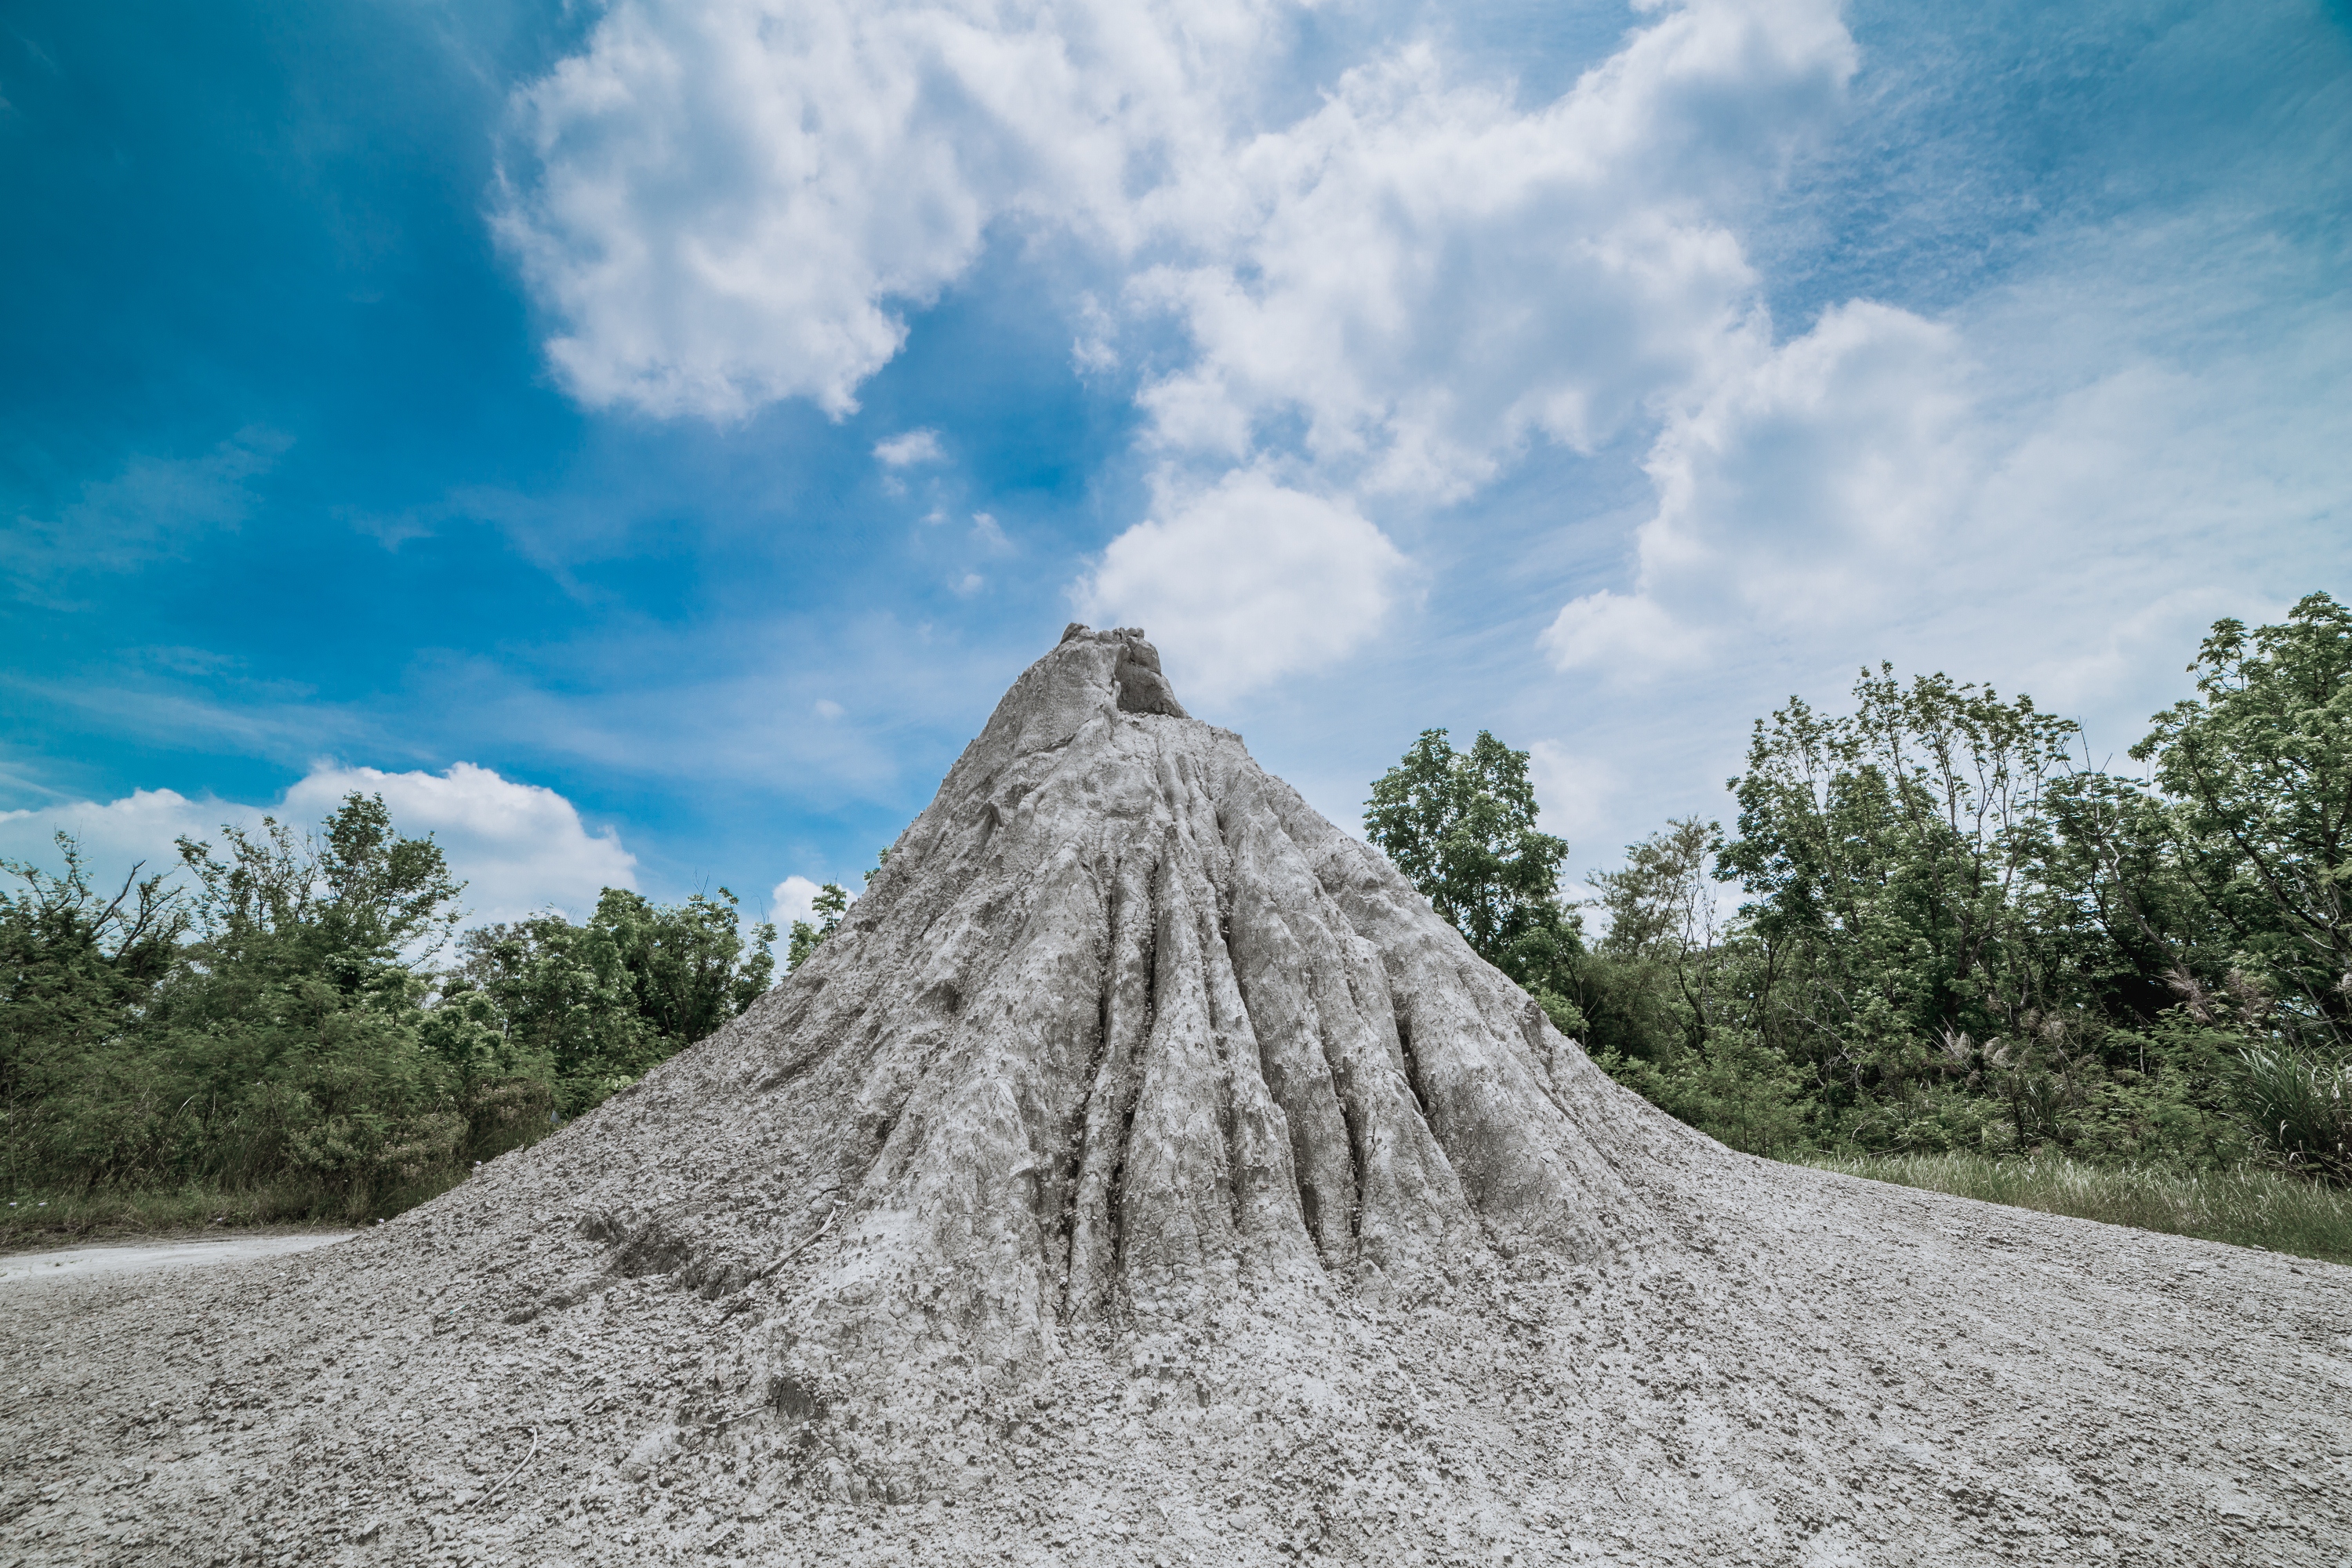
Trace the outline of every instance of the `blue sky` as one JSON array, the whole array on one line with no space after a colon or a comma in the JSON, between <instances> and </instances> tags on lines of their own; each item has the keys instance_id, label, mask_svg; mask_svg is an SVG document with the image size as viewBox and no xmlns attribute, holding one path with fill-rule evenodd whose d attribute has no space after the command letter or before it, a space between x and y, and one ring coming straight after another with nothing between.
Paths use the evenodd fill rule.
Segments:
<instances>
[{"instance_id":1,"label":"blue sky","mask_svg":"<svg viewBox=\"0 0 2352 1568\"><path fill-rule=\"evenodd\" d=\"M666 898L723 881L762 908L789 878L850 879L919 808L1005 684L1074 617L1148 627L1184 698L1340 821L1421 727L1488 728L1534 752L1545 813L1587 873L1673 813L1722 814L1748 721L1793 692L1832 704L1865 659L2029 690L2118 756L2169 700L2203 626L2352 588L2352 35L2341 5L1836 5L1822 0L1423 7L1342 5L450 4L9 6L0 16L0 853L34 857L65 826L109 866L166 856L173 834L269 810L310 818L358 786L446 843L485 919L625 883Z\"/></svg>"}]
</instances>

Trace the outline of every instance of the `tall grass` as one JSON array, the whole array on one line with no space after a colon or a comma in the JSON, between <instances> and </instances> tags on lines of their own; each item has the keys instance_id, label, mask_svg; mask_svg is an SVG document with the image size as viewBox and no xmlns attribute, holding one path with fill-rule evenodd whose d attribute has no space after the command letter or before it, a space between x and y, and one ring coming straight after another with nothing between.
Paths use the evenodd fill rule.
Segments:
<instances>
[{"instance_id":1,"label":"tall grass","mask_svg":"<svg viewBox=\"0 0 2352 1568\"><path fill-rule=\"evenodd\" d=\"M2335 1062L2280 1047L2259 1047L2242 1052L2236 1091L2240 1110L2264 1141L2294 1163L2343 1179L2352 1178L2352 1062Z\"/></svg>"},{"instance_id":2,"label":"tall grass","mask_svg":"<svg viewBox=\"0 0 2352 1568\"><path fill-rule=\"evenodd\" d=\"M1964 1152L1877 1155L1817 1152L1799 1156L1795 1162L1839 1173L2029 1209L2352 1265L2352 1192L2290 1173L2249 1165L2202 1171L2148 1165L2097 1165L2048 1153L2003 1158Z\"/></svg>"}]
</instances>

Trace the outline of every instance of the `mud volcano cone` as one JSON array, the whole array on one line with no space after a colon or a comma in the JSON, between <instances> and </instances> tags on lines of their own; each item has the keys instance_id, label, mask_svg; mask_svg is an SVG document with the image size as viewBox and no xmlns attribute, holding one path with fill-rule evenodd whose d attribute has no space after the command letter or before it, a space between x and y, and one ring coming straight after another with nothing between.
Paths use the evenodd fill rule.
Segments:
<instances>
[{"instance_id":1,"label":"mud volcano cone","mask_svg":"<svg viewBox=\"0 0 2352 1568\"><path fill-rule=\"evenodd\" d=\"M1389 866L1256 766L1236 735L1185 715L1140 632L1072 629L1012 688L832 939L747 1015L578 1123L399 1221L291 1263L62 1293L0 1331L13 1396L0 1508L26 1560L632 1563L670 1560L1126 1563L1711 1561L1770 1563L2339 1562L2352 1457L2352 1270L1918 1193L1732 1154L1612 1084Z\"/></svg>"},{"instance_id":2,"label":"mud volcano cone","mask_svg":"<svg viewBox=\"0 0 2352 1568\"><path fill-rule=\"evenodd\" d=\"M1425 1293L1475 1260L1528 1244L1589 1260L1647 1218L1619 1170L1657 1167L1696 1140L1600 1076L1525 994L1481 961L1378 853L1340 833L1253 762L1237 736L1184 715L1140 632L1074 628L1011 689L834 937L731 1033L608 1109L578 1168L590 1230L626 1268L656 1267L715 1298L761 1285L792 1300L800 1337L911 1365L1036 1367L1079 1340L1255 1301L1289 1314ZM743 1129L681 1145L677 1133L722 1113Z\"/></svg>"}]
</instances>

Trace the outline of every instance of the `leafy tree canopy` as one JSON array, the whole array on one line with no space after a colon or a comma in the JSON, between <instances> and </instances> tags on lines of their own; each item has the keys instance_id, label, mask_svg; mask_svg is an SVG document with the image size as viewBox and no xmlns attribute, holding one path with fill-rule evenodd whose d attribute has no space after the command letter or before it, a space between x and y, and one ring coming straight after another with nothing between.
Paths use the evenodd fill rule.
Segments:
<instances>
[{"instance_id":1,"label":"leafy tree canopy","mask_svg":"<svg viewBox=\"0 0 2352 1568\"><path fill-rule=\"evenodd\" d=\"M606 889L590 920L578 925L553 911L468 931L460 941L462 962L448 982L445 1006L471 989L490 1001L506 1038L551 1065L562 1107L567 1113L586 1108L741 1012L767 990L773 970L772 923L742 928L735 896L722 886L714 898L698 894L675 906L659 906L633 890Z\"/></svg>"},{"instance_id":2,"label":"leafy tree canopy","mask_svg":"<svg viewBox=\"0 0 2352 1568\"><path fill-rule=\"evenodd\" d=\"M796 921L791 923L786 964L788 970L797 970L822 942L834 934L846 912L850 898L845 886L829 882L823 885L812 902L814 921Z\"/></svg>"},{"instance_id":3,"label":"leafy tree canopy","mask_svg":"<svg viewBox=\"0 0 2352 1568\"><path fill-rule=\"evenodd\" d=\"M2174 803L2168 822L2184 870L2200 896L2231 931L2242 963L2289 1006L2286 1022L2340 1050L2352 1044L2352 923L2346 910L2352 889L2352 611L2321 592L2300 600L2282 625L2249 630L2234 618L2216 622L2191 667L2199 695L2160 714L2132 756L2153 762L2156 781Z\"/></svg>"},{"instance_id":4,"label":"leafy tree canopy","mask_svg":"<svg viewBox=\"0 0 2352 1568\"><path fill-rule=\"evenodd\" d=\"M93 1070L92 1055L112 1047L139 1019L154 987L173 967L192 917L185 898L162 873L141 879L136 866L110 897L92 885L78 845L68 834L57 835L65 869L54 877L29 864L0 860L0 871L23 884L16 894L0 889L0 1105L20 1104L52 1091Z\"/></svg>"},{"instance_id":5,"label":"leafy tree canopy","mask_svg":"<svg viewBox=\"0 0 2352 1568\"><path fill-rule=\"evenodd\" d=\"M794 921L789 930L786 970L795 970L814 952L815 948L834 934L845 916L852 897L845 886L830 882L823 885L812 902L814 921ZM886 865L891 851L886 847L877 852L876 865L865 873L862 880L869 886Z\"/></svg>"},{"instance_id":6,"label":"leafy tree canopy","mask_svg":"<svg viewBox=\"0 0 2352 1568\"><path fill-rule=\"evenodd\" d=\"M1578 922L1560 900L1559 879L1569 844L1537 828L1538 807L1528 770L1528 757L1482 730L1466 753L1454 751L1442 728L1424 731L1401 761L1373 784L1364 819L1367 835L1479 953L1523 985L1556 990L1561 967L1580 949Z\"/></svg>"},{"instance_id":7,"label":"leafy tree canopy","mask_svg":"<svg viewBox=\"0 0 2352 1568\"><path fill-rule=\"evenodd\" d=\"M90 886L77 846L64 840L65 873L5 864L21 889L0 893L0 1168L10 1181L52 1186L295 1184L354 1216L402 1192L426 1196L467 1165L542 1133L559 1112L582 1110L744 1009L771 981L772 926L742 927L728 890L664 907L625 889L606 889L585 925L552 913L465 934L455 971L428 969L459 921L458 885L432 839L398 834L381 798L352 795L312 836L268 818L257 832L225 826L214 843L181 842L187 887L134 876L110 899Z\"/></svg>"}]
</instances>

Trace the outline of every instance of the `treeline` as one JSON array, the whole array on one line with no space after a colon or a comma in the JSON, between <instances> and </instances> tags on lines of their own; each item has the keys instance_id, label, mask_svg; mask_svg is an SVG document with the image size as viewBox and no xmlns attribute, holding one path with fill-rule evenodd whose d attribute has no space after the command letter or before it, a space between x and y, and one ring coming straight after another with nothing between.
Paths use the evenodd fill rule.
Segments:
<instances>
[{"instance_id":1,"label":"treeline","mask_svg":"<svg viewBox=\"0 0 2352 1568\"><path fill-rule=\"evenodd\" d=\"M664 905L611 888L583 923L552 912L459 932L458 885L433 840L399 835L380 798L351 795L314 837L271 820L257 834L225 827L220 847L182 839L180 875L131 876L112 895L93 885L76 843L61 834L62 872L7 862L16 888L0 891L0 1177L13 1193L288 1188L282 1213L384 1213L451 1184L475 1163L525 1142L594 1104L742 1010L771 984L772 925L744 929L730 892Z\"/></svg>"},{"instance_id":2,"label":"treeline","mask_svg":"<svg viewBox=\"0 0 2352 1568\"><path fill-rule=\"evenodd\" d=\"M1373 788L1366 829L1483 954L1528 987L1609 1072L1678 1117L1733 1145L1759 1152L2061 1150L2084 1158L2215 1163L2258 1156L2342 1180L2352 1173L2352 614L2324 594L2309 595L2277 626L2218 622L2190 665L2196 694L2159 715L2131 753L2138 777L2092 764L2076 724L1979 685L1865 670L1843 715L1796 700L1755 724L1743 773L1729 782L1737 822L1680 819L1633 847L1581 907L1558 896L1567 845L1537 830L1525 757L1484 733L1464 752L1433 730Z\"/></svg>"}]
</instances>

